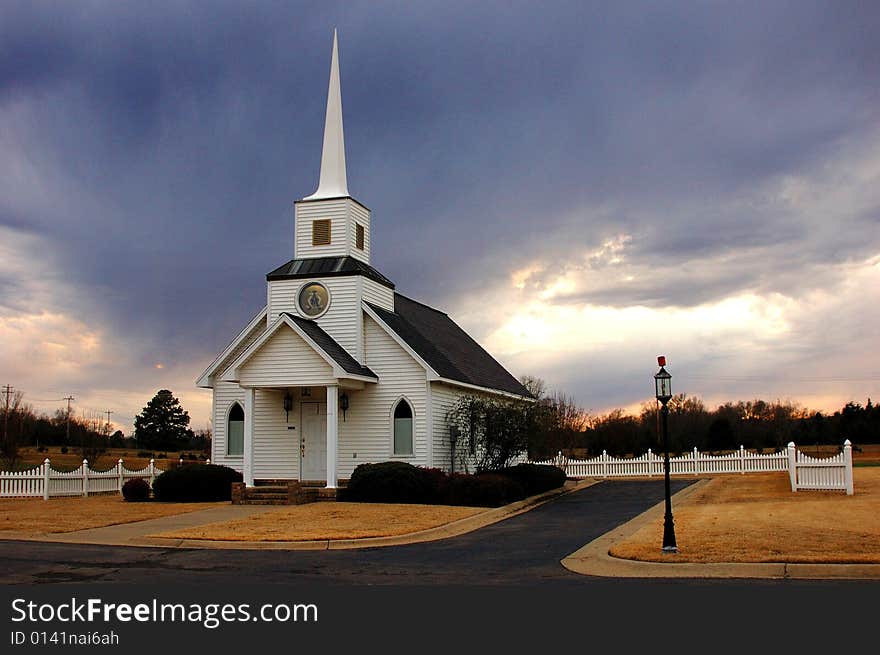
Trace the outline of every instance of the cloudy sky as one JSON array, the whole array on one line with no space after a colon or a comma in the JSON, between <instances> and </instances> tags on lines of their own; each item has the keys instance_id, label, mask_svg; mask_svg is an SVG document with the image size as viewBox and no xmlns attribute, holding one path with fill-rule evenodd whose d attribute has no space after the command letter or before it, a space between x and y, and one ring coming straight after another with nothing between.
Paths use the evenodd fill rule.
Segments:
<instances>
[{"instance_id":1,"label":"cloudy sky","mask_svg":"<svg viewBox=\"0 0 880 655\"><path fill-rule=\"evenodd\" d=\"M530 2L15 2L0 4L0 384L11 384L39 409L54 409L63 395L74 394L78 411L111 410L123 430L158 388L172 388L201 428L208 420L211 393L194 388L194 379L265 301L265 274L292 257L293 201L314 192L317 182L332 28L338 27L350 192L373 210L373 262L403 293L445 309L516 374L538 375L594 412L637 405L651 396L656 355L667 355L675 390L700 395L710 404L729 399L786 398L824 411L880 393L880 6L867 2L647 3Z\"/></svg>"}]
</instances>

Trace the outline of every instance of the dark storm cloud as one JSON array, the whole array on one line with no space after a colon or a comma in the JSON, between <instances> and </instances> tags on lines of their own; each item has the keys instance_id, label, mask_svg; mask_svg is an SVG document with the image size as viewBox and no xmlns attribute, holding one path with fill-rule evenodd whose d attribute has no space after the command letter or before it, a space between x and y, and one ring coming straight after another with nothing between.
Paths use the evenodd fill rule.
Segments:
<instances>
[{"instance_id":1,"label":"dark storm cloud","mask_svg":"<svg viewBox=\"0 0 880 655\"><path fill-rule=\"evenodd\" d=\"M815 174L828 154L877 127L880 11L854 3L636 3L416 3L22 3L5 3L0 24L0 112L6 149L0 164L10 170L28 162L18 184L4 187L0 224L44 235L40 264L60 273L80 293L54 299L66 311L97 320L125 339L145 362L211 357L265 301L264 274L292 256L292 201L313 192L317 181L332 26L339 26L350 190L373 210L374 263L406 293L440 304L490 286L536 257L561 269L620 233L632 235L627 257L659 270L691 262L686 285L612 284L560 302L597 301L607 304L693 305L749 288L797 287L805 276L782 274L878 250L877 207L860 211L861 235L819 230L821 217L804 218L768 204L752 190L787 176ZM713 265L719 257L763 249L773 252L760 263Z\"/></svg>"}]
</instances>

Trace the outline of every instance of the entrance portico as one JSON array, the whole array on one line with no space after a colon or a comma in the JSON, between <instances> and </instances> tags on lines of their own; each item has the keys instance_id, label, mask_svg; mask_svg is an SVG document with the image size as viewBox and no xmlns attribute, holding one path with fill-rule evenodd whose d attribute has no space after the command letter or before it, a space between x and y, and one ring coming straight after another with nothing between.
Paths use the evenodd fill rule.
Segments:
<instances>
[{"instance_id":1,"label":"entrance portico","mask_svg":"<svg viewBox=\"0 0 880 655\"><path fill-rule=\"evenodd\" d=\"M295 479L304 482L325 482L325 487L334 489L338 487L339 434L338 408L340 392L338 383L321 386L260 387L245 387L243 477L247 486L253 486L256 479L276 476L266 476L255 468L260 459L255 447L258 442L269 442L270 438L285 439L296 446L295 450L290 448L285 450L295 452ZM257 394L269 398L268 402L257 403ZM281 422L277 417L282 415L286 418ZM348 383L347 388L354 386L364 387ZM285 430L287 434L280 433L281 428ZM271 412L275 417L266 416Z\"/></svg>"},{"instance_id":2,"label":"entrance portico","mask_svg":"<svg viewBox=\"0 0 880 655\"><path fill-rule=\"evenodd\" d=\"M272 439L262 439L271 433L281 452L289 452L292 438L298 443L299 456L296 468L296 479L304 481L317 474L326 481L326 488L338 487L338 462L339 426L338 422L339 388L363 389L367 383L378 383L378 377L359 363L315 322L287 314L281 314L264 334L240 354L224 376L223 380L236 382L245 390L243 474L245 483L250 487L261 474L255 467L259 466L260 454L254 450L257 439L271 450ZM299 411L291 414L294 390ZM277 433L281 430L292 433L290 437ZM324 454L322 468L319 454L322 450ZM279 425L279 416L284 416L284 423Z\"/></svg>"}]
</instances>

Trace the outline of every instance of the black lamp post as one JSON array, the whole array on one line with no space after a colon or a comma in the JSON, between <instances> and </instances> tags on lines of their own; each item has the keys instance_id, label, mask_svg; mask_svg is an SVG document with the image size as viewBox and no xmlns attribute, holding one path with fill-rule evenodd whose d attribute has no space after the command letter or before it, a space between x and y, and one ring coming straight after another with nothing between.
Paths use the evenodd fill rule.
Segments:
<instances>
[{"instance_id":1,"label":"black lamp post","mask_svg":"<svg viewBox=\"0 0 880 655\"><path fill-rule=\"evenodd\" d=\"M668 411L667 403L672 398L671 383L671 375L665 370L666 360L664 356L660 356L657 363L661 368L655 376L655 394L657 399L661 404L664 459L665 491L665 509L663 545L662 549L664 553L676 553L677 549L671 504L670 481L670 466L668 444Z\"/></svg>"}]
</instances>

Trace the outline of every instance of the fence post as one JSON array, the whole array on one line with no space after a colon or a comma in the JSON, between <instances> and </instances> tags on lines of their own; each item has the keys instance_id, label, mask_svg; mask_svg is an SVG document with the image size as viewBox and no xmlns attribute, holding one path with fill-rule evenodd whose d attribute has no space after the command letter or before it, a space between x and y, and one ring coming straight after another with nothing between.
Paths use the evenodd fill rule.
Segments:
<instances>
[{"instance_id":1,"label":"fence post","mask_svg":"<svg viewBox=\"0 0 880 655\"><path fill-rule=\"evenodd\" d=\"M647 452L648 468L648 477L652 477L653 473L653 454L651 448L648 448Z\"/></svg>"},{"instance_id":2,"label":"fence post","mask_svg":"<svg viewBox=\"0 0 880 655\"><path fill-rule=\"evenodd\" d=\"M788 447L787 445L789 472L792 492L797 492L797 483L796 460L795 446L794 442L789 442Z\"/></svg>"},{"instance_id":3,"label":"fence post","mask_svg":"<svg viewBox=\"0 0 880 655\"><path fill-rule=\"evenodd\" d=\"M43 468L43 487L44 485L43 494L43 499L48 501L49 497L50 466L50 460L48 457L44 459Z\"/></svg>"},{"instance_id":4,"label":"fence post","mask_svg":"<svg viewBox=\"0 0 880 655\"><path fill-rule=\"evenodd\" d=\"M154 460L155 459L151 458L149 464L150 484L151 488L155 479L155 465Z\"/></svg>"},{"instance_id":5,"label":"fence post","mask_svg":"<svg viewBox=\"0 0 880 655\"><path fill-rule=\"evenodd\" d=\"M695 446L693 450L693 461L694 475L697 475L699 472L699 459L697 447Z\"/></svg>"},{"instance_id":6,"label":"fence post","mask_svg":"<svg viewBox=\"0 0 880 655\"><path fill-rule=\"evenodd\" d=\"M88 479L88 474L89 468L87 459L84 459L82 463L82 495L87 498L88 494L89 488Z\"/></svg>"},{"instance_id":7,"label":"fence post","mask_svg":"<svg viewBox=\"0 0 880 655\"><path fill-rule=\"evenodd\" d=\"M123 460L124 459L120 458L117 463L118 483L118 491L121 495L122 492L123 480Z\"/></svg>"},{"instance_id":8,"label":"fence post","mask_svg":"<svg viewBox=\"0 0 880 655\"><path fill-rule=\"evenodd\" d=\"M740 447L739 453L740 473L743 474L745 473L745 462L744 447L742 444Z\"/></svg>"},{"instance_id":9,"label":"fence post","mask_svg":"<svg viewBox=\"0 0 880 655\"><path fill-rule=\"evenodd\" d=\"M852 448L850 440L848 438L844 443L844 461L845 465L844 476L847 495L853 495L854 492L853 485L852 454Z\"/></svg>"},{"instance_id":10,"label":"fence post","mask_svg":"<svg viewBox=\"0 0 880 655\"><path fill-rule=\"evenodd\" d=\"M210 465L211 464L211 460L209 457L206 461L206 464Z\"/></svg>"},{"instance_id":11,"label":"fence post","mask_svg":"<svg viewBox=\"0 0 880 655\"><path fill-rule=\"evenodd\" d=\"M603 477L607 477L607 451L603 449L602 458L602 473Z\"/></svg>"}]
</instances>

